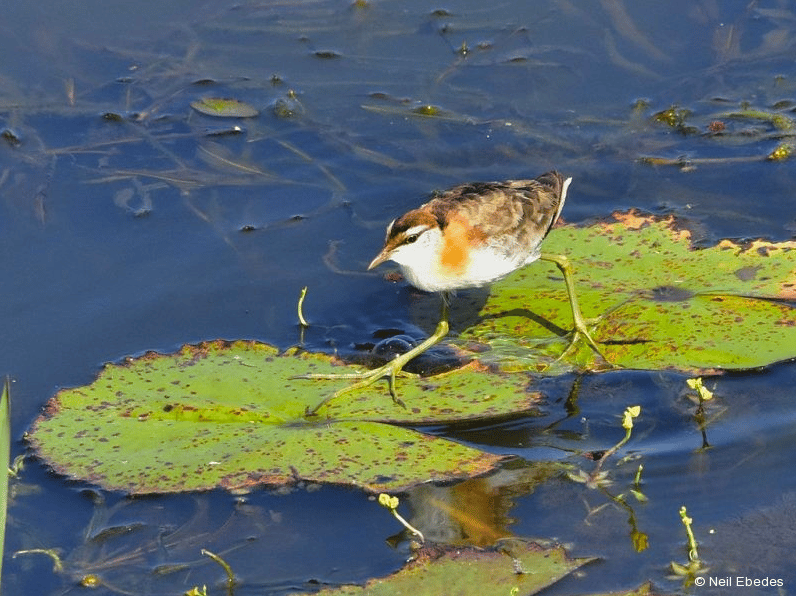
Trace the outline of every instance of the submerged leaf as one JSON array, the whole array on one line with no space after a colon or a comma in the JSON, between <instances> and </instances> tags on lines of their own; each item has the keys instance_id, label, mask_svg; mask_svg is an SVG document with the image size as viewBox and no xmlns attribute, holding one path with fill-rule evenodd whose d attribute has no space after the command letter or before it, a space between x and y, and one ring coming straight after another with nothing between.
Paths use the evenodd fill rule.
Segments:
<instances>
[{"instance_id":1,"label":"submerged leaf","mask_svg":"<svg viewBox=\"0 0 796 596\"><path fill-rule=\"evenodd\" d=\"M746 109L740 111L727 114L726 117L729 118L766 122L771 124L776 130L792 130L794 127L794 122L792 118L782 113L756 109Z\"/></svg>"},{"instance_id":2,"label":"submerged leaf","mask_svg":"<svg viewBox=\"0 0 796 596\"><path fill-rule=\"evenodd\" d=\"M317 594L328 596L365 594L372 596L407 594L456 594L462 596L506 596L512 594L535 594L595 559L587 558L570 559L562 547L546 549L536 544L513 541L519 543L507 552L469 548L456 548L428 547L420 550L415 559L393 575L383 578L370 580L365 586L348 585L332 589L322 590Z\"/></svg>"},{"instance_id":3,"label":"submerged leaf","mask_svg":"<svg viewBox=\"0 0 796 596\"><path fill-rule=\"evenodd\" d=\"M205 97L190 103L191 107L202 114L210 116L221 117L250 118L258 115L258 110L252 106L239 100L230 98L219 98Z\"/></svg>"}]
</instances>

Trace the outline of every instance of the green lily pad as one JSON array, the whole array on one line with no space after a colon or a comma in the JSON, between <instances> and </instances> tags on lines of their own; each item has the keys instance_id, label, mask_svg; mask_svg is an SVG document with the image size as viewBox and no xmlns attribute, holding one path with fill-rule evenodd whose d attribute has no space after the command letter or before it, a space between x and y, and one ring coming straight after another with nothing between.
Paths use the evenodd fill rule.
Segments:
<instances>
[{"instance_id":1,"label":"green lily pad","mask_svg":"<svg viewBox=\"0 0 796 596\"><path fill-rule=\"evenodd\" d=\"M796 242L771 243L759 240L744 246L725 240L709 248L694 248L689 230L679 227L674 218L656 218L633 211L614 214L613 219L586 227L567 225L553 230L545 242L545 252L566 255L573 265L575 283L584 317L598 319L591 333L610 362L626 368L655 369L671 368L704 373L719 369L753 368L796 357L796 312L790 302L796 300ZM553 375L574 368L600 368L600 359L587 346L559 358L568 345L563 335L573 324L562 275L550 263L536 262L494 285L477 324L463 333L462 339L487 342L493 349L479 358L498 363L506 370L526 368Z\"/></svg>"},{"instance_id":2,"label":"green lily pad","mask_svg":"<svg viewBox=\"0 0 796 596\"><path fill-rule=\"evenodd\" d=\"M625 591L625 590L615 592L595 594L591 594L587 596L654 596L659 593L654 591L651 583L647 582L637 587L637 588Z\"/></svg>"},{"instance_id":3,"label":"green lily pad","mask_svg":"<svg viewBox=\"0 0 796 596\"><path fill-rule=\"evenodd\" d=\"M228 98L220 98L207 97L191 102L190 106L197 111L205 115L219 117L250 118L258 115L258 110L249 104L236 99Z\"/></svg>"},{"instance_id":4,"label":"green lily pad","mask_svg":"<svg viewBox=\"0 0 796 596\"><path fill-rule=\"evenodd\" d=\"M316 594L327 596L366 594L370 596L396 596L401 594L428 595L455 594L461 596L504 596L515 594L526 596L537 593L595 559L589 558L570 559L561 547L545 549L533 543L522 543L508 553L472 548L456 548L426 547L417 553L417 557L403 568L389 577L370 580L363 586L347 585L332 589L322 590Z\"/></svg>"},{"instance_id":5,"label":"green lily pad","mask_svg":"<svg viewBox=\"0 0 796 596\"><path fill-rule=\"evenodd\" d=\"M528 380L521 375L492 374L472 364L458 374L426 379L402 379L401 390L407 409L394 404L381 384L336 397L320 408L317 416L306 416L305 412L351 381L311 381L291 378L297 374L352 371L329 356L291 351L281 355L271 346L251 341L213 342L184 347L176 354L164 355L153 353L106 366L91 385L58 391L27 436L41 458L60 474L115 490L138 493L202 490L220 487L239 491L260 485L290 484L300 480L353 485L373 492L398 491L427 481L446 481L485 474L504 459L455 442L423 434L392 423L428 423L503 416L533 410L539 394L527 390Z\"/></svg>"}]
</instances>

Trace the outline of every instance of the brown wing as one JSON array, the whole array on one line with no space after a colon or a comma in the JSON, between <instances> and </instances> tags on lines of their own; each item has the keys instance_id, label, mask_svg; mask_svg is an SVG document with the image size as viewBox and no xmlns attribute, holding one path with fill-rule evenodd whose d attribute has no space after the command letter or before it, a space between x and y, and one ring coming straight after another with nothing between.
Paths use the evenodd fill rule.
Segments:
<instances>
[{"instance_id":1,"label":"brown wing","mask_svg":"<svg viewBox=\"0 0 796 596\"><path fill-rule=\"evenodd\" d=\"M551 171L534 179L497 182L479 182L461 185L442 192L423 207L434 215L441 227L445 227L454 213L474 223L481 237L499 240L506 246L506 237L514 240L509 243L534 253L558 218L565 200L564 186L565 178L557 172Z\"/></svg>"}]
</instances>

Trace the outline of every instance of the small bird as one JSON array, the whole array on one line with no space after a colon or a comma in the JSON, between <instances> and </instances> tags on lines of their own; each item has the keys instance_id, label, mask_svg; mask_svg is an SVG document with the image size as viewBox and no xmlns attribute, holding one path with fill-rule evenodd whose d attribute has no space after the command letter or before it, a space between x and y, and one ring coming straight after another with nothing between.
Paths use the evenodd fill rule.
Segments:
<instances>
[{"instance_id":1,"label":"small bird","mask_svg":"<svg viewBox=\"0 0 796 596\"><path fill-rule=\"evenodd\" d=\"M417 289L443 294L440 320L434 333L428 339L379 368L360 374L334 376L361 380L345 390L368 385L388 376L390 392L394 400L400 403L395 393L395 378L408 362L443 339L449 331L448 310L451 292L461 289L484 286L539 259L555 263L564 275L574 321L574 328L570 348L580 337L605 360L597 345L591 337L579 307L571 275L571 266L565 256L541 254L541 244L559 217L572 179L564 177L555 170L532 179L467 183L435 194L430 201L392 221L388 226L383 248L368 266L368 271L391 259L398 264L405 279Z\"/></svg>"},{"instance_id":2,"label":"small bird","mask_svg":"<svg viewBox=\"0 0 796 596\"><path fill-rule=\"evenodd\" d=\"M436 195L432 200L394 220L387 228L384 247L368 266L369 270L388 260L397 262L406 280L416 288L431 292L449 292L466 288L484 286L538 259L541 255L541 243L557 220L563 207L571 178L564 179L558 172L549 172L532 180L511 180L503 182L477 182L457 186Z\"/></svg>"}]
</instances>

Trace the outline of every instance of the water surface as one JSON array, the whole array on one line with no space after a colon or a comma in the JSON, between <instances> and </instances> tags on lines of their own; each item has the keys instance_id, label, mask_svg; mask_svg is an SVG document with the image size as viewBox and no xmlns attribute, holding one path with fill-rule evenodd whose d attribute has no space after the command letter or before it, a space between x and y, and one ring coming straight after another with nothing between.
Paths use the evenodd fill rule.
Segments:
<instances>
[{"instance_id":1,"label":"water surface","mask_svg":"<svg viewBox=\"0 0 796 596\"><path fill-rule=\"evenodd\" d=\"M688 218L706 246L723 237L789 239L794 231L792 163L763 160L788 135L766 123L725 119L728 135L708 135L709 122L744 105L791 115L795 13L786 2L715 1L631 4L617 1L451 2L431 8L426 2L370 2L363 6L322 0L277 3L9 2L0 37L0 127L0 264L1 370L13 378L13 456L26 452L22 434L57 388L89 383L104 362L202 340L252 338L287 348L300 340L294 312L299 289L309 284L307 348L350 353L379 329L399 328L421 337L433 330L434 296L423 297L364 270L382 243L384 225L435 190L466 181L534 176L553 167L575 177L563 217L579 223L630 207ZM713 448L705 451L681 373L622 371L583 377L573 394L573 377L544 381L544 416L491 425L431 430L528 461L566 459L573 451L604 451L622 437L618 419L628 404L644 407L633 440L620 452L632 461L614 469L617 491L629 484L641 461L647 503L633 502L633 524L649 536L649 548L638 554L631 543L628 511L560 475L518 491L508 468L493 480L458 490L464 506L487 490L506 532L564 542L574 555L602 558L550 590L560 594L629 588L650 580L663 591L685 591L680 581L668 579L668 562L687 560L678 508L686 504L705 558L717 574L783 577L788 592L794 585L793 536L775 528L792 527L795 482L790 472L794 422L790 401L796 368L786 362L763 370L727 375L710 382L718 397L706 434ZM10 506L6 550L59 547L76 575L96 567L107 582L96 593L176 594L205 583L221 594L224 574L197 554L200 548L223 550L243 581L235 594L281 594L381 576L399 568L409 553L405 539L393 548L385 540L399 531L391 517L360 492L330 487L236 497L223 493L129 500L65 481L29 459ZM4 593L61 594L77 578L53 573L49 558L5 555ZM240 98L261 110L257 118L235 121L201 116L189 104L205 95ZM690 131L655 122L652 115L673 106L686 110ZM102 529L127 524L135 527L123 541L88 540ZM422 489L405 500L421 520L428 500ZM160 575L152 569L180 561L188 570ZM653 155L681 165L653 166L639 159ZM425 117L412 110L433 105L441 116Z\"/></svg>"}]
</instances>

